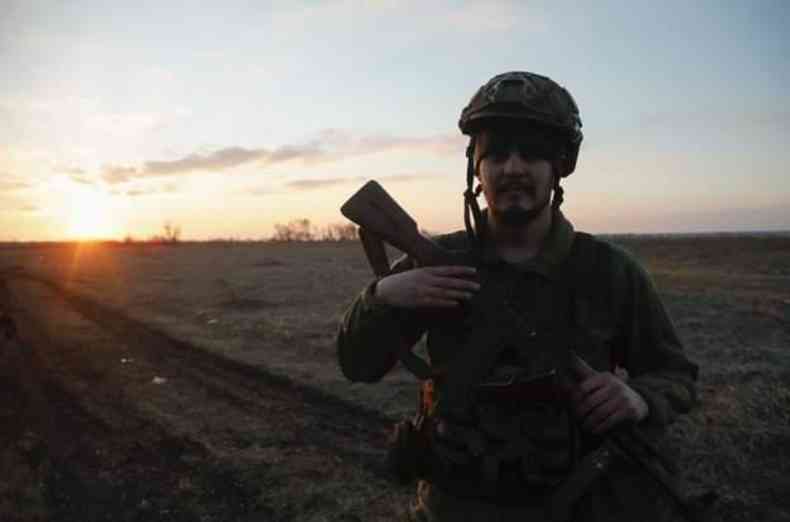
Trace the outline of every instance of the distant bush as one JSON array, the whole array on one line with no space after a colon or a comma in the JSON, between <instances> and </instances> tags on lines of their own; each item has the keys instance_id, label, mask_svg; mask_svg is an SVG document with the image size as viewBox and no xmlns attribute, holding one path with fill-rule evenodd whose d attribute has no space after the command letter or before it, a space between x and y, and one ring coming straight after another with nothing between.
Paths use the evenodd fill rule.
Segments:
<instances>
[{"instance_id":1,"label":"distant bush","mask_svg":"<svg viewBox=\"0 0 790 522\"><path fill-rule=\"evenodd\" d=\"M315 240L315 230L309 219L303 218L292 220L286 225L278 223L274 225L275 231L272 239L276 241L290 242L301 241L311 241Z\"/></svg>"},{"instance_id":2,"label":"distant bush","mask_svg":"<svg viewBox=\"0 0 790 522\"><path fill-rule=\"evenodd\" d=\"M284 242L327 241L344 241L357 239L357 229L355 225L351 223L340 223L330 224L322 228L314 227L310 220L306 218L292 220L287 224L282 224L278 223L274 225L275 231L271 239L274 241Z\"/></svg>"},{"instance_id":3,"label":"distant bush","mask_svg":"<svg viewBox=\"0 0 790 522\"><path fill-rule=\"evenodd\" d=\"M175 244L179 242L181 237L181 227L172 224L172 223L168 221L163 225L163 229L162 233L150 237L148 241L152 243L160 243Z\"/></svg>"},{"instance_id":4,"label":"distant bush","mask_svg":"<svg viewBox=\"0 0 790 522\"><path fill-rule=\"evenodd\" d=\"M320 239L324 241L344 241L355 240L358 238L357 227L352 223L341 224L337 223L327 225L323 230Z\"/></svg>"}]
</instances>

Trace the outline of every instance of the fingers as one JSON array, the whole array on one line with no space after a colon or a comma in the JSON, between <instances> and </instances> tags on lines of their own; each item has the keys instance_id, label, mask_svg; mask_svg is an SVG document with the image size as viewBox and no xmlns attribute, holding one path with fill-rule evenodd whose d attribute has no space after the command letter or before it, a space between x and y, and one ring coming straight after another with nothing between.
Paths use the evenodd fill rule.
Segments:
<instances>
[{"instance_id":1,"label":"fingers","mask_svg":"<svg viewBox=\"0 0 790 522\"><path fill-rule=\"evenodd\" d=\"M609 382L609 379L606 372L600 372L576 384L571 394L571 400L576 404L580 404L591 393L602 387L606 387Z\"/></svg>"},{"instance_id":2,"label":"fingers","mask_svg":"<svg viewBox=\"0 0 790 522\"><path fill-rule=\"evenodd\" d=\"M584 429L593 433L598 434L603 432L610 427L627 417L627 412L624 406L624 402L620 397L610 396L604 401L600 403L597 407L590 411L584 419L583 425Z\"/></svg>"},{"instance_id":3,"label":"fingers","mask_svg":"<svg viewBox=\"0 0 790 522\"><path fill-rule=\"evenodd\" d=\"M425 306L458 306L461 302L470 300L480 288L480 284L467 278L476 274L476 268L464 266L447 266L445 267L429 267L424 270L429 276L425 289Z\"/></svg>"},{"instance_id":4,"label":"fingers","mask_svg":"<svg viewBox=\"0 0 790 522\"><path fill-rule=\"evenodd\" d=\"M427 293L429 297L437 299L453 300L458 301L465 301L471 299L475 295L471 292L440 288L431 288Z\"/></svg>"},{"instance_id":5,"label":"fingers","mask_svg":"<svg viewBox=\"0 0 790 522\"><path fill-rule=\"evenodd\" d=\"M629 401L628 388L620 379L608 372L600 372L577 384L571 394L571 399L576 417L581 420L584 430L596 434L602 434L623 421L634 417L634 409Z\"/></svg>"},{"instance_id":6,"label":"fingers","mask_svg":"<svg viewBox=\"0 0 790 522\"><path fill-rule=\"evenodd\" d=\"M586 418L594 410L611 399L613 394L611 388L603 386L594 390L579 400L576 404L576 409L577 415L581 418Z\"/></svg>"},{"instance_id":7,"label":"fingers","mask_svg":"<svg viewBox=\"0 0 790 522\"><path fill-rule=\"evenodd\" d=\"M379 280L376 286L376 296L384 304L408 308L433 307L445 308L450 307L457 307L461 303L471 299L480 286L477 282L470 279L477 272L473 267L463 266L444 266L419 268L390 275Z\"/></svg>"},{"instance_id":8,"label":"fingers","mask_svg":"<svg viewBox=\"0 0 790 522\"><path fill-rule=\"evenodd\" d=\"M434 277L430 280L434 286L445 288L472 291L478 291L480 287L479 283L469 280L452 277Z\"/></svg>"},{"instance_id":9,"label":"fingers","mask_svg":"<svg viewBox=\"0 0 790 522\"><path fill-rule=\"evenodd\" d=\"M627 414L622 410L616 410L599 422L591 421L586 428L594 434L599 435L603 434L610 430L628 418Z\"/></svg>"},{"instance_id":10,"label":"fingers","mask_svg":"<svg viewBox=\"0 0 790 522\"><path fill-rule=\"evenodd\" d=\"M432 285L444 288L472 291L476 291L480 289L480 284L472 279L477 273L475 268L466 266L444 266L440 267L429 267L424 269L426 273L431 276L430 281Z\"/></svg>"},{"instance_id":11,"label":"fingers","mask_svg":"<svg viewBox=\"0 0 790 522\"><path fill-rule=\"evenodd\" d=\"M589 366L589 364L577 354L575 352L571 352L570 363L570 367L576 377L583 380L596 374L596 370Z\"/></svg>"},{"instance_id":12,"label":"fingers","mask_svg":"<svg viewBox=\"0 0 790 522\"><path fill-rule=\"evenodd\" d=\"M434 275L440 276L461 277L474 277L477 272L476 268L468 266L458 265L453 265L449 266L440 266L426 267L425 271Z\"/></svg>"}]
</instances>

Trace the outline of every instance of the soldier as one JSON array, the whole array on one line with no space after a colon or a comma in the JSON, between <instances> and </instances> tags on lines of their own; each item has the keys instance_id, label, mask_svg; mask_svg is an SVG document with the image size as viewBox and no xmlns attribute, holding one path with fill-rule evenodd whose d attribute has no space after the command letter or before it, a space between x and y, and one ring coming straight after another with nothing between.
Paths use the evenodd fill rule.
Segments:
<instances>
[{"instance_id":1,"label":"soldier","mask_svg":"<svg viewBox=\"0 0 790 522\"><path fill-rule=\"evenodd\" d=\"M612 244L575 230L560 209L564 193L559 181L573 173L583 135L578 108L568 91L547 77L527 72L510 72L496 76L480 88L460 115L460 131L470 137L465 198L465 230L435 238L445 248L470 252L475 266L420 267L409 256L396 261L390 274L370 283L348 309L336 340L341 370L350 381L377 382L393 367L403 345L412 346L425 332L432 377L422 387L422 409L414 421L400 425L400 444L408 449L396 454L404 469L415 469L419 483L410 514L414 520L442 521L473 520L534 521L673 520L680 516L679 505L649 470L651 465L670 467L654 448L673 419L694 406L697 368L688 358L649 277L632 256ZM504 321L479 321L499 312L482 314L476 298L482 287L501 288ZM626 426L633 427L645 444L632 452L602 450L609 436ZM576 367L576 380L560 379L571 349L594 369ZM493 342L469 347L468 339L484 328ZM487 208L481 211L476 199L483 194Z\"/></svg>"}]
</instances>

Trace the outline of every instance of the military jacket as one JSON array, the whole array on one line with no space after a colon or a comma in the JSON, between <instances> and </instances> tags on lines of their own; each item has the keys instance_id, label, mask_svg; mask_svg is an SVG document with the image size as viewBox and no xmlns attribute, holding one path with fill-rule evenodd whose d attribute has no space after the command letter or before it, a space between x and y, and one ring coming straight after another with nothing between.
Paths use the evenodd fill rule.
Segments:
<instances>
[{"instance_id":1,"label":"military jacket","mask_svg":"<svg viewBox=\"0 0 790 522\"><path fill-rule=\"evenodd\" d=\"M621 248L600 239L587 236L594 248L573 248L579 235L559 210L553 217L552 226L537 257L519 264L507 264L492 251L484 251L480 257L479 271L499 280L509 282L509 293L522 315L527 334L505 340L509 345L502 350L497 365L518 365L538 375L555 365L561 348L556 344L565 337L557 334L570 328L578 332L573 349L597 370L611 370L615 362L629 373L629 385L645 399L650 412L640 426L654 438L660 439L666 427L679 414L687 412L696 403L695 386L698 369L687 357L681 342L648 274L631 255ZM486 327L473 322L432 322L418 312L384 305L376 300L374 281L364 289L347 310L337 338L339 364L344 375L352 381L377 382L396 364L398 351L404 344L412 345L425 333L430 364L440 368L450 363L469 334L469 328ZM469 247L464 231L435 238L439 245L452 250L464 250ZM406 257L394 264L395 272L417 266L413 259ZM580 279L590 278L589 284L580 284L579 267L587 267ZM619 488L630 489L627 482Z\"/></svg>"}]
</instances>

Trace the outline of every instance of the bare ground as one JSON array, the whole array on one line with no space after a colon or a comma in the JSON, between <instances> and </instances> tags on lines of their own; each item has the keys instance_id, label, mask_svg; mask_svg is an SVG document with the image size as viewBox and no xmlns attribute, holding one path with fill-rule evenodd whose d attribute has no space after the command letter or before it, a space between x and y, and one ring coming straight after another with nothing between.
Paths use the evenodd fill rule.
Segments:
<instances>
[{"instance_id":1,"label":"bare ground","mask_svg":"<svg viewBox=\"0 0 790 522\"><path fill-rule=\"evenodd\" d=\"M98 247L70 245L0 249L0 312L8 311L19 324L19 342L0 343L0 520L398 520L412 492L385 481L381 469L384 436L391 420L414 408L414 380L399 368L378 385L348 384L334 362L333 337L344 307L371 277L358 245L207 244L168 248L149 245ZM700 364L700 407L674 424L671 439L688 478L717 487L720 497L714 521L790 520L790 262L790 238L722 237L718 238L617 238L643 261L653 275L693 359Z\"/></svg>"},{"instance_id":2,"label":"bare ground","mask_svg":"<svg viewBox=\"0 0 790 522\"><path fill-rule=\"evenodd\" d=\"M388 426L383 416L257 369L204 352L82 298L66 295L49 285L29 278L6 279L0 292L0 303L16 320L21 341L2 344L0 432L0 457L4 478L0 486L0 519L5 520L218 520L394 520L407 493L386 486L381 471L383 436Z\"/></svg>"}]
</instances>

